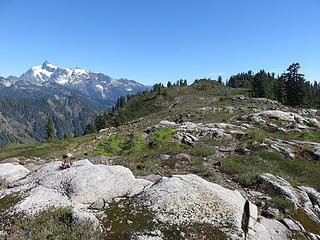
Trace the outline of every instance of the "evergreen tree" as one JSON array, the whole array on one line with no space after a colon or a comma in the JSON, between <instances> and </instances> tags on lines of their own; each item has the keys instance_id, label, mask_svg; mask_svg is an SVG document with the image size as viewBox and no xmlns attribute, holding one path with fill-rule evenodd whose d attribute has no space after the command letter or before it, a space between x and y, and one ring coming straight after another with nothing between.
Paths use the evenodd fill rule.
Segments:
<instances>
[{"instance_id":1,"label":"evergreen tree","mask_svg":"<svg viewBox=\"0 0 320 240\"><path fill-rule=\"evenodd\" d=\"M286 86L286 96L287 96L286 100L286 104L292 106L301 106L305 104L306 96L306 88L304 76L303 74L299 74L298 71L300 67L300 63L295 63L291 65L290 65L288 69L287 70L288 72L284 75Z\"/></svg>"},{"instance_id":2,"label":"evergreen tree","mask_svg":"<svg viewBox=\"0 0 320 240\"><path fill-rule=\"evenodd\" d=\"M45 126L46 134L46 141L48 142L52 140L54 135L54 130L53 121L51 117L50 116Z\"/></svg>"},{"instance_id":3,"label":"evergreen tree","mask_svg":"<svg viewBox=\"0 0 320 240\"><path fill-rule=\"evenodd\" d=\"M218 79L218 81L221 85L222 83L222 78L219 74Z\"/></svg>"},{"instance_id":4,"label":"evergreen tree","mask_svg":"<svg viewBox=\"0 0 320 240\"><path fill-rule=\"evenodd\" d=\"M187 81L186 78L183 82L183 86L187 86Z\"/></svg>"},{"instance_id":5,"label":"evergreen tree","mask_svg":"<svg viewBox=\"0 0 320 240\"><path fill-rule=\"evenodd\" d=\"M64 140L69 138L68 134L66 133L65 132L63 138Z\"/></svg>"},{"instance_id":6,"label":"evergreen tree","mask_svg":"<svg viewBox=\"0 0 320 240\"><path fill-rule=\"evenodd\" d=\"M283 76L281 76L275 80L274 89L274 93L275 99L281 103L285 103L286 101L286 89L285 80Z\"/></svg>"},{"instance_id":7,"label":"evergreen tree","mask_svg":"<svg viewBox=\"0 0 320 240\"><path fill-rule=\"evenodd\" d=\"M167 86L167 88L171 87L172 85L170 81L168 81Z\"/></svg>"},{"instance_id":8,"label":"evergreen tree","mask_svg":"<svg viewBox=\"0 0 320 240\"><path fill-rule=\"evenodd\" d=\"M96 129L94 125L90 123L88 123L84 131L84 135L91 134L96 132Z\"/></svg>"},{"instance_id":9,"label":"evergreen tree","mask_svg":"<svg viewBox=\"0 0 320 240\"><path fill-rule=\"evenodd\" d=\"M75 129L73 133L73 135L74 139L75 137L79 137L80 135L80 134L79 130Z\"/></svg>"},{"instance_id":10,"label":"evergreen tree","mask_svg":"<svg viewBox=\"0 0 320 240\"><path fill-rule=\"evenodd\" d=\"M105 129L107 126L107 121L103 114L98 114L95 120L95 127L97 132L98 132L102 129Z\"/></svg>"},{"instance_id":11,"label":"evergreen tree","mask_svg":"<svg viewBox=\"0 0 320 240\"><path fill-rule=\"evenodd\" d=\"M253 96L256 97L267 98L271 98L271 89L268 76L264 70L262 70L254 76L252 84Z\"/></svg>"}]
</instances>

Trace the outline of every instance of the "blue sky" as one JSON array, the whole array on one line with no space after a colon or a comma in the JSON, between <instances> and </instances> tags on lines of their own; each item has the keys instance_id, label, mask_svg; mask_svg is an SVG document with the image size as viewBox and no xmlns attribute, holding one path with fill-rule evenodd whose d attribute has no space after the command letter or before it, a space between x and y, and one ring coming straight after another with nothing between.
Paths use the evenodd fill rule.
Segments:
<instances>
[{"instance_id":1,"label":"blue sky","mask_svg":"<svg viewBox=\"0 0 320 240\"><path fill-rule=\"evenodd\" d=\"M33 65L41 64L45 60L62 67L78 67L104 73L117 78L122 77L132 79L145 84L172 81L183 78L191 82L196 78L207 77L216 78L220 73L224 80L234 74L249 70L258 71L262 69L282 73L292 62L300 62L302 72L309 81L320 81L320 0L266 0L262 1L252 0L138 0L98 1L64 0L46 1L0 0L0 76L14 75L19 76Z\"/></svg>"}]
</instances>

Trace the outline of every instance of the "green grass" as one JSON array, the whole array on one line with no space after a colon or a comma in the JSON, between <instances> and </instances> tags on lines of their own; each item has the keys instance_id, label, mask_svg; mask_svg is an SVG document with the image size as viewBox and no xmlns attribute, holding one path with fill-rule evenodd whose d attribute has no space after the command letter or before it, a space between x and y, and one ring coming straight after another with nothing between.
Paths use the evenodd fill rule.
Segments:
<instances>
[{"instance_id":1,"label":"green grass","mask_svg":"<svg viewBox=\"0 0 320 240\"><path fill-rule=\"evenodd\" d=\"M311 132L307 130L303 131L298 134L298 138L304 141L314 141L315 139L315 135Z\"/></svg>"},{"instance_id":2,"label":"green grass","mask_svg":"<svg viewBox=\"0 0 320 240\"><path fill-rule=\"evenodd\" d=\"M212 147L214 146L210 146L203 144L197 144L192 148L190 153L194 156L199 157L206 157L212 155L215 151L216 150Z\"/></svg>"},{"instance_id":3,"label":"green grass","mask_svg":"<svg viewBox=\"0 0 320 240\"><path fill-rule=\"evenodd\" d=\"M94 140L94 135L88 135L75 138L71 138L60 140L55 140L51 142L47 143L40 143L25 145L27 144L11 145L0 149L0 160L12 157L20 157L29 158L36 157L45 158L52 157L62 158L63 154L64 154L68 151L73 150L78 150L78 147L82 149L75 154L82 154L81 150L85 151L85 147L93 138Z\"/></svg>"},{"instance_id":4,"label":"green grass","mask_svg":"<svg viewBox=\"0 0 320 240\"><path fill-rule=\"evenodd\" d=\"M34 216L27 216L16 218L7 222L6 231L10 233L10 240L26 239L35 240L45 239L54 240L62 240L66 239L73 240L85 240L102 239L99 232L94 229L92 222L88 220L78 223L74 222L71 208L66 207L62 207L56 208L50 207L46 209L39 212Z\"/></svg>"},{"instance_id":5,"label":"green grass","mask_svg":"<svg viewBox=\"0 0 320 240\"><path fill-rule=\"evenodd\" d=\"M300 208L299 208L296 210L291 214L293 218L300 222L302 224L306 231L316 234L320 234L320 224L316 222L316 221L312 219Z\"/></svg>"},{"instance_id":6,"label":"green grass","mask_svg":"<svg viewBox=\"0 0 320 240\"><path fill-rule=\"evenodd\" d=\"M320 189L319 181L320 177L320 166L318 162L314 161L308 161L303 158L298 158L293 160L288 158L283 157L281 154L272 152L264 151L256 152L249 156L233 155L221 160L223 163L221 170L226 173L234 176L236 180L245 180L247 175L253 179L252 176L264 173L270 173L275 175L279 175L287 179L291 179L301 183L301 184L308 185L315 188L319 191ZM252 184L256 183L253 180Z\"/></svg>"}]
</instances>

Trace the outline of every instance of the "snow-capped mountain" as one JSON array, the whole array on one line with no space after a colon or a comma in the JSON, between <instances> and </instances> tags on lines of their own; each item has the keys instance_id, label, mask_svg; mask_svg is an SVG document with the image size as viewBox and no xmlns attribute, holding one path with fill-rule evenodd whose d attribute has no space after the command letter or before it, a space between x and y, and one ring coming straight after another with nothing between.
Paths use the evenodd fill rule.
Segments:
<instances>
[{"instance_id":1,"label":"snow-capped mountain","mask_svg":"<svg viewBox=\"0 0 320 240\"><path fill-rule=\"evenodd\" d=\"M31 68L26 72L19 77L19 80L36 84L55 83L70 88L75 89L85 94L89 95L93 95L99 98L111 100L115 100L119 97L124 95L131 94L147 89L147 87L137 82L132 80L122 79L114 79L104 74L92 72L88 70L84 70L79 68L72 69L68 68L61 68L56 66L46 61L41 65L37 65ZM12 81L16 81L13 78Z\"/></svg>"}]
</instances>

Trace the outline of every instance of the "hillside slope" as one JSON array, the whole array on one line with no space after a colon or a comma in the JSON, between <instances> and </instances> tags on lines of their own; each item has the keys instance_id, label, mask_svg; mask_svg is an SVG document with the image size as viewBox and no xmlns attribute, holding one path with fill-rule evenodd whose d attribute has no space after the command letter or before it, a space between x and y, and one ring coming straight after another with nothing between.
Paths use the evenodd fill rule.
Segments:
<instances>
[{"instance_id":1,"label":"hillside slope","mask_svg":"<svg viewBox=\"0 0 320 240\"><path fill-rule=\"evenodd\" d=\"M97 110L85 105L78 100L72 97L68 97L63 99L57 100L48 98L44 99L20 98L10 98L0 97L0 127L1 131L0 136L0 146L2 147L10 143L32 143L36 141L45 142L45 125L49 117L53 117L55 132L55 137L61 139L66 134L72 137L74 130L81 131L85 128L86 124L94 120Z\"/></svg>"},{"instance_id":2,"label":"hillside slope","mask_svg":"<svg viewBox=\"0 0 320 240\"><path fill-rule=\"evenodd\" d=\"M200 80L189 86L158 87L151 91L131 96L127 101L120 103L107 118L109 122L119 126L106 128L95 134L43 144L14 146L0 150L0 159L10 162L22 163L31 170L47 161L62 160L63 154L71 153L74 161L86 158L90 161L79 161L79 165L97 170L101 165L92 166L91 163L107 165L121 165L130 169L134 175L153 182L152 188L140 189L140 195L119 195L122 200L107 205L106 200L94 202L92 206L114 216L112 221L106 221L102 223L110 232L105 232L106 238L135 239L133 233L163 239L183 239L188 236L192 239L201 239L216 236L212 239L241 239L245 236L251 239L319 239L320 180L320 118L319 111L315 109L302 109L285 106L278 102L262 98L250 98L241 94L247 94L243 89L229 89L214 81ZM207 181L220 185L214 187L215 191L221 187L237 191L240 200L235 202L233 206L241 205L241 221L235 220L237 232L243 235L231 236L227 226L221 226L217 216L212 213L208 204L216 201L210 187L196 176L186 174L196 174ZM154 210L159 224L155 225L149 215L138 215L137 203L142 203ZM179 228L178 232L164 227L168 222ZM226 191L222 198L238 199L230 192ZM249 222L253 213L248 209L256 209L254 220L257 226ZM60 175L54 168L47 167L48 170ZM210 216L210 221L203 215L204 211ZM154 235L154 230L160 231L159 235ZM61 164L54 161L50 166ZM121 209L129 210L123 215ZM255 228L260 224L264 226L259 229ZM175 207L184 211L179 213ZM67 174L73 174L72 168ZM183 214L189 214L186 220Z\"/></svg>"}]
</instances>

